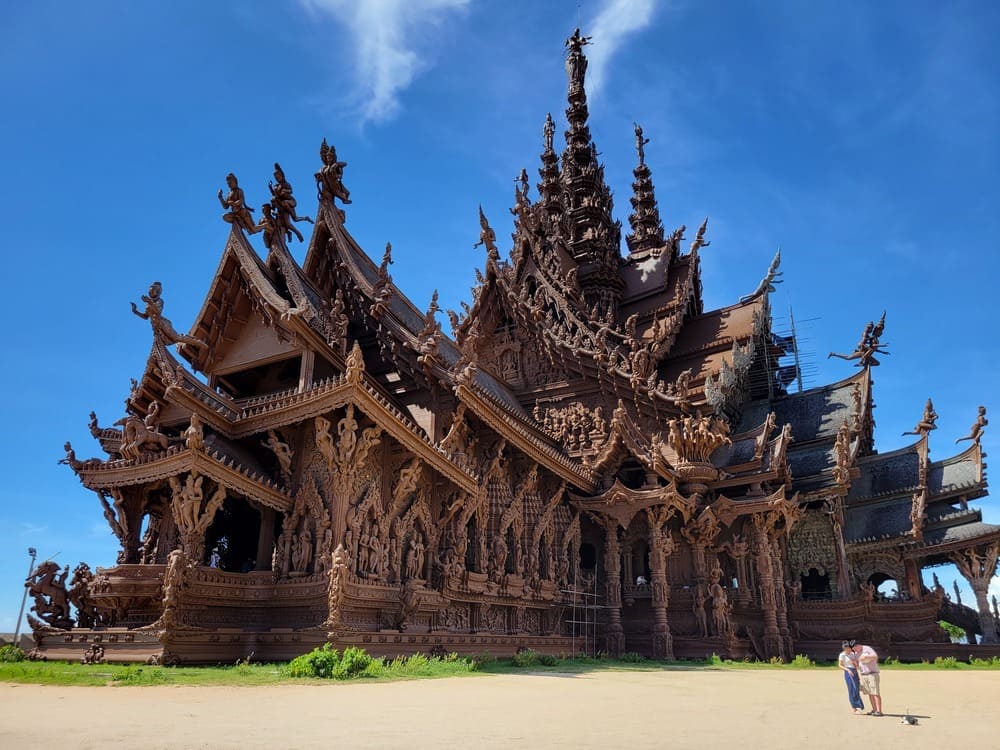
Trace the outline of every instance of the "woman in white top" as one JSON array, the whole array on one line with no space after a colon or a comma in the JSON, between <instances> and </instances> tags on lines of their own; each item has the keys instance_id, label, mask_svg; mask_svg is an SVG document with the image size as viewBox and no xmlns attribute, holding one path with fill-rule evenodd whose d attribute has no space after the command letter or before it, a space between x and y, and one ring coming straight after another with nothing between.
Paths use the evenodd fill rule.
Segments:
<instances>
[{"instance_id":1,"label":"woman in white top","mask_svg":"<svg viewBox=\"0 0 1000 750\"><path fill-rule=\"evenodd\" d=\"M860 681L858 673L857 661L852 649L853 641L844 641L842 645L842 651L839 656L839 667L842 671L847 686L849 701L854 714L864 714L864 705L860 695Z\"/></svg>"}]
</instances>

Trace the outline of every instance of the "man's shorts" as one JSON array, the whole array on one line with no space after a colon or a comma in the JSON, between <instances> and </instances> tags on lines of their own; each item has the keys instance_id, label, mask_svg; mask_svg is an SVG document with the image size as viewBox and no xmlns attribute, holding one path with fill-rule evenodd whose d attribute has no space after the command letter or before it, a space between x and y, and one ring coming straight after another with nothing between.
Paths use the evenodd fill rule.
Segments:
<instances>
[{"instance_id":1,"label":"man's shorts","mask_svg":"<svg viewBox=\"0 0 1000 750\"><path fill-rule=\"evenodd\" d=\"M880 696L879 687L879 683L880 673L872 673L870 674L864 674L860 675L860 684L861 690L864 694L876 696Z\"/></svg>"}]
</instances>

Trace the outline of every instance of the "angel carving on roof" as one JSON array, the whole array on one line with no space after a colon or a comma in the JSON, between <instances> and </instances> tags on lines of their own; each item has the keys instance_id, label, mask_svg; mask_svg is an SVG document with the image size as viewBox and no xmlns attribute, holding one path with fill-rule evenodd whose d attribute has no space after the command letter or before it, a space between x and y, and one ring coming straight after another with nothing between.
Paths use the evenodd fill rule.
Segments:
<instances>
[{"instance_id":1,"label":"angel carving on roof","mask_svg":"<svg viewBox=\"0 0 1000 750\"><path fill-rule=\"evenodd\" d=\"M326 200L333 204L334 198L338 198L346 205L352 202L349 197L350 193L342 183L344 169L348 163L338 160L335 147L328 145L325 138L320 146L320 155L323 166L315 175L319 193L320 200Z\"/></svg>"},{"instance_id":2,"label":"angel carving on roof","mask_svg":"<svg viewBox=\"0 0 1000 750\"><path fill-rule=\"evenodd\" d=\"M130 305L133 313L144 320L149 320L154 333L154 340L166 345L182 343L199 348L206 348L206 343L197 338L178 333L174 328L169 320L163 316L162 283L155 280L150 286L147 294L141 297L146 306L142 312L133 301Z\"/></svg>"}]
</instances>

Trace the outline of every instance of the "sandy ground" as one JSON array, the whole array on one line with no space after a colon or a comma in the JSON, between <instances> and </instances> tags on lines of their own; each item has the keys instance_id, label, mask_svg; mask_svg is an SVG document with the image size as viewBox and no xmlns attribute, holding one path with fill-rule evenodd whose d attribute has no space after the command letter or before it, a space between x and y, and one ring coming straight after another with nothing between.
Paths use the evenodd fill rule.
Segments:
<instances>
[{"instance_id":1,"label":"sandy ground","mask_svg":"<svg viewBox=\"0 0 1000 750\"><path fill-rule=\"evenodd\" d=\"M38 748L222 749L389 748L475 749L484 748L720 748L865 748L948 749L1000 747L1000 672L883 671L886 718L850 715L842 677L835 671L688 671L660 672L598 672L580 675L491 675L394 683L295 685L243 688L191 687L55 687L0 684L0 749L19 750ZM921 718L917 727L900 724L900 718L907 708Z\"/></svg>"}]
</instances>

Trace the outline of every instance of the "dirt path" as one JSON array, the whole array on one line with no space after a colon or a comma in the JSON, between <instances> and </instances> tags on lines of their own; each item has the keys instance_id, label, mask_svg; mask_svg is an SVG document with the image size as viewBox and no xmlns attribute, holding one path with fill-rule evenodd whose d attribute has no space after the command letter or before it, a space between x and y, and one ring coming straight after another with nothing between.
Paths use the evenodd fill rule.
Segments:
<instances>
[{"instance_id":1,"label":"dirt path","mask_svg":"<svg viewBox=\"0 0 1000 750\"><path fill-rule=\"evenodd\" d=\"M701 671L603 672L579 675L505 675L391 683L270 686L249 688L179 687L70 688L0 684L0 748L27 750L38 748L222 749L419 748L475 750L482 748L720 748L837 748L984 748L1000 746L1000 672L886 671L882 677L886 718L849 715L843 680L834 671ZM901 725L899 718L906 708L921 717L917 727Z\"/></svg>"}]
</instances>

